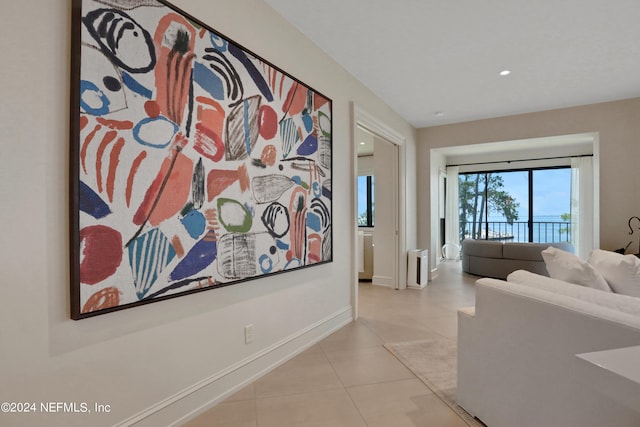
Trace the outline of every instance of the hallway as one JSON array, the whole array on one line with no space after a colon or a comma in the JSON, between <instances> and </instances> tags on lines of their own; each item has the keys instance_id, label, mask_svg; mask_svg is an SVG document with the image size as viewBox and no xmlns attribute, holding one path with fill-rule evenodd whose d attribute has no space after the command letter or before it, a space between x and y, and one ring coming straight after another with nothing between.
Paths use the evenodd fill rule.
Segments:
<instances>
[{"instance_id":1,"label":"hallway","mask_svg":"<svg viewBox=\"0 0 640 427\"><path fill-rule=\"evenodd\" d=\"M189 427L212 426L244 427L337 426L394 426L465 427L465 423L444 403L383 347L384 343L421 340L443 336L454 338L457 334L457 308L475 305L474 281L478 278L461 273L460 262L448 261L439 265L439 275L422 290L410 289L399 291L362 282L359 285L359 319L336 332L185 425Z\"/></svg>"}]
</instances>

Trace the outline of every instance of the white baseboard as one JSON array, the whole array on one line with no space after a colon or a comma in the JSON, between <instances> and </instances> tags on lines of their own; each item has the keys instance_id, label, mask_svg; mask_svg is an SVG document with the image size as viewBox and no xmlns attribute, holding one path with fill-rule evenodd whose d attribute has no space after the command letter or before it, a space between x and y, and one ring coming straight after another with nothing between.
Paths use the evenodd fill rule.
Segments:
<instances>
[{"instance_id":1,"label":"white baseboard","mask_svg":"<svg viewBox=\"0 0 640 427\"><path fill-rule=\"evenodd\" d=\"M372 278L372 284L386 287L393 288L395 289L395 285L392 278L391 277L383 276L378 276L374 275Z\"/></svg>"},{"instance_id":2,"label":"white baseboard","mask_svg":"<svg viewBox=\"0 0 640 427\"><path fill-rule=\"evenodd\" d=\"M179 426L240 390L295 356L349 323L353 320L353 308L349 306L331 315L239 362L189 387L133 416L118 423L115 427L134 426Z\"/></svg>"}]
</instances>

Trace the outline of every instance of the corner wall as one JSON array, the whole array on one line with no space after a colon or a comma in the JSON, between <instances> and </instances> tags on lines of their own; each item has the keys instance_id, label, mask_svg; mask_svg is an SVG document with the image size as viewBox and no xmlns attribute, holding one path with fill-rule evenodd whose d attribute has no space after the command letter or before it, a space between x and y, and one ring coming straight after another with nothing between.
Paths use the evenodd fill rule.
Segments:
<instances>
[{"instance_id":1,"label":"corner wall","mask_svg":"<svg viewBox=\"0 0 640 427\"><path fill-rule=\"evenodd\" d=\"M640 98L625 100L477 121L418 129L418 163L425 165L432 164L430 149L437 148L554 136L587 133L599 133L598 154L599 158L600 202L600 248L611 250L623 247L632 239L632 248L637 248L639 236L637 232L632 236L628 235L627 221L631 216L640 215L640 187L635 182L635 174L640 153L638 138L640 134ZM432 176L427 168L418 170L418 181L424 184L418 196L418 234L420 245L430 245L434 239L431 235L432 216L429 189Z\"/></svg>"},{"instance_id":2,"label":"corner wall","mask_svg":"<svg viewBox=\"0 0 640 427\"><path fill-rule=\"evenodd\" d=\"M415 153L415 130L264 3L258 0L179 0L174 4L260 56L333 99L333 195L334 259L333 263L124 310L79 321L69 319L69 235L68 222L70 19L70 1L36 0L3 4L4 23L0 30L0 47L5 54L1 84L0 126L4 151L0 159L0 191L4 208L0 214L2 272L0 286L0 401L85 403L109 405L109 413L64 413L0 414L1 426L167 425L222 398L350 321L354 302L351 296L356 269L348 260L354 259L354 187L354 177L350 101L367 107L367 111L404 135L409 146L407 157ZM247 323L254 324L255 342L245 346L243 331ZM415 217L412 213L407 234L415 234Z\"/></svg>"}]
</instances>

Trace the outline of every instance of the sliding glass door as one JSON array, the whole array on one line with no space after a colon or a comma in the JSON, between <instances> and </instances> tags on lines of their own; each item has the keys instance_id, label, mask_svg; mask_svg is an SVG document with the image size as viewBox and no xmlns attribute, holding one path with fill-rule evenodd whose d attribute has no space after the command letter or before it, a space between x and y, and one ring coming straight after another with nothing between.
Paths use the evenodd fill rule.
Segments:
<instances>
[{"instance_id":1,"label":"sliding glass door","mask_svg":"<svg viewBox=\"0 0 640 427\"><path fill-rule=\"evenodd\" d=\"M571 171L567 166L562 168L528 169L505 171L487 171L459 174L460 239L469 238L505 241L530 242L557 242L570 240Z\"/></svg>"},{"instance_id":2,"label":"sliding glass door","mask_svg":"<svg viewBox=\"0 0 640 427\"><path fill-rule=\"evenodd\" d=\"M529 241L545 243L554 242L571 242L571 168L558 168L556 169L548 169L532 170L533 189L532 194L533 204L532 219L533 223L532 234Z\"/></svg>"}]
</instances>

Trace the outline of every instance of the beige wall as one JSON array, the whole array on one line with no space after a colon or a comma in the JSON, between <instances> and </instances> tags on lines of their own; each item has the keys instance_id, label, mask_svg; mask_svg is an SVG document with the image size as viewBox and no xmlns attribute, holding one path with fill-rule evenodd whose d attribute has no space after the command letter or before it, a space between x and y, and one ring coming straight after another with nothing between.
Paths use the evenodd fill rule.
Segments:
<instances>
[{"instance_id":1,"label":"beige wall","mask_svg":"<svg viewBox=\"0 0 640 427\"><path fill-rule=\"evenodd\" d=\"M428 165L432 161L430 150L436 148L563 135L589 133L599 133L599 143L596 148L599 161L600 197L600 242L603 249L616 249L625 246L629 241L634 240L632 247L637 250L639 232L632 236L628 235L627 221L631 216L640 215L640 186L636 185L636 173L640 150L640 98L534 113L420 129L418 133L418 164ZM432 241L431 228L431 206L429 190L433 176L427 168L418 168L418 180L424 189L418 195L418 232L420 245L430 245Z\"/></svg>"},{"instance_id":2,"label":"beige wall","mask_svg":"<svg viewBox=\"0 0 640 427\"><path fill-rule=\"evenodd\" d=\"M0 28L0 49L4 54L1 84L0 127L3 153L0 157L0 192L3 202L0 218L2 272L0 276L0 401L98 403L111 405L109 414L56 414L0 415L0 425L99 426L141 420L141 425L164 425L217 400L246 382L262 374L351 319L353 280L357 273L351 262L354 256L354 149L352 145L351 101L406 137L408 157L415 153L415 131L368 90L260 0L178 0L176 5L333 99L334 263L76 321L69 320L68 226L69 102L70 1L35 0L28 2L9 2L3 5L3 24ZM248 346L243 343L244 324L253 323L256 341ZM410 213L408 234L415 235L415 210ZM415 166L411 165L408 180L415 181Z\"/></svg>"}]
</instances>

